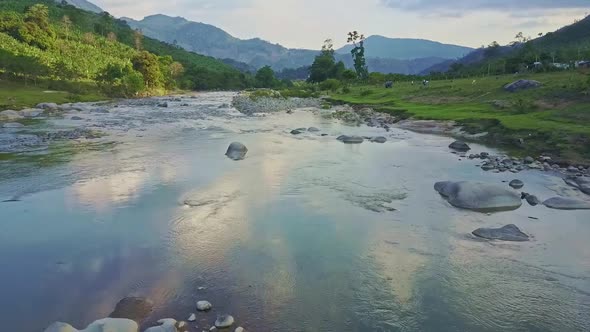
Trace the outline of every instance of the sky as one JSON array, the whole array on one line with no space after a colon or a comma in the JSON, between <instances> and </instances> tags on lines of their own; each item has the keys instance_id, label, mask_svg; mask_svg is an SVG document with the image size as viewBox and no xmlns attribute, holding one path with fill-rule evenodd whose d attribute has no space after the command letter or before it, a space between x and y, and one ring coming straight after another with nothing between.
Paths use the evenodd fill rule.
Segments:
<instances>
[{"instance_id":1,"label":"sky","mask_svg":"<svg viewBox=\"0 0 590 332\"><path fill-rule=\"evenodd\" d=\"M331 38L337 47L345 44L347 31L357 30L367 36L376 34L396 38L420 38L473 47L487 45L494 41L507 45L519 31L527 37L552 31L590 14L590 0L166 0L90 0L116 17L124 16L139 19L151 14L163 14L183 17L190 20L214 25L239 38L246 39L256 37L291 48L319 49L325 39Z\"/></svg>"}]
</instances>

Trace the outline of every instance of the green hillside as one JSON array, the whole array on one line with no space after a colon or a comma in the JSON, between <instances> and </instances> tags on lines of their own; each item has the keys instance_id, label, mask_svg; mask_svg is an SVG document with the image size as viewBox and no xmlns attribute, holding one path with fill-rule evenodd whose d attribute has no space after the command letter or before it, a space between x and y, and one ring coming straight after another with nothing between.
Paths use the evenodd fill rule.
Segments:
<instances>
[{"instance_id":1,"label":"green hillside","mask_svg":"<svg viewBox=\"0 0 590 332\"><path fill-rule=\"evenodd\" d=\"M0 2L0 72L4 79L24 82L42 80L69 82L95 82L109 95L129 97L137 95L160 94L175 88L190 89L239 89L249 86L250 78L220 61L213 58L191 53L177 47L145 37L128 27L124 21L117 20L107 13L98 14L78 9L70 5L57 4L51 0L5 0Z\"/></svg>"}]
</instances>

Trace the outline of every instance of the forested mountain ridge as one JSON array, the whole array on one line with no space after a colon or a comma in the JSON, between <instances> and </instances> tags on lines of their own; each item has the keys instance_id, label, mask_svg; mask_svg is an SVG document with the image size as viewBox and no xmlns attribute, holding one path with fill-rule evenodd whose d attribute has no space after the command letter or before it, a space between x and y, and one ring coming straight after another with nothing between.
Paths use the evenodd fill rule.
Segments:
<instances>
[{"instance_id":1,"label":"forested mountain ridge","mask_svg":"<svg viewBox=\"0 0 590 332\"><path fill-rule=\"evenodd\" d=\"M15 79L22 79L42 77L54 80L84 80L97 82L109 92L128 96L140 93L152 94L178 87L189 89L239 89L249 86L251 78L219 60L186 51L178 47L145 37L132 29L123 21L115 19L107 13L98 14L80 9L73 6L48 0L5 0L0 2L0 74Z\"/></svg>"}]
</instances>

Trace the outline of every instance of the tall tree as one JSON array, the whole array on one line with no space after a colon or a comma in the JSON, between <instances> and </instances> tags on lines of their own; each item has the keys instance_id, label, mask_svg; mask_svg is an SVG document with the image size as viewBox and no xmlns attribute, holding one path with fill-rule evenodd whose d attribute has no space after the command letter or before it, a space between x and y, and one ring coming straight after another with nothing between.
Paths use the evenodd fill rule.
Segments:
<instances>
[{"instance_id":1,"label":"tall tree","mask_svg":"<svg viewBox=\"0 0 590 332\"><path fill-rule=\"evenodd\" d=\"M321 53L315 57L314 61L310 69L308 81L312 83L319 83L331 78L337 79L341 79L345 68L344 63L340 62L336 63L334 55L333 43L331 39L326 39L322 48Z\"/></svg>"},{"instance_id":2,"label":"tall tree","mask_svg":"<svg viewBox=\"0 0 590 332\"><path fill-rule=\"evenodd\" d=\"M364 43L365 39L364 35L360 34L356 31L348 32L348 37L347 42L352 44L354 46L351 53L358 79L365 80L368 78L368 68L366 64Z\"/></svg>"},{"instance_id":3,"label":"tall tree","mask_svg":"<svg viewBox=\"0 0 590 332\"><path fill-rule=\"evenodd\" d=\"M269 66L265 66L258 70L255 76L256 83L258 87L265 88L271 88L275 86L276 80L275 74L271 67Z\"/></svg>"},{"instance_id":4,"label":"tall tree","mask_svg":"<svg viewBox=\"0 0 590 332\"><path fill-rule=\"evenodd\" d=\"M144 81L147 88L151 89L156 88L161 88L163 81L163 77L162 73L160 69L160 64L159 60L157 56L146 51L142 51L132 59L133 67L134 69L143 75Z\"/></svg>"},{"instance_id":5,"label":"tall tree","mask_svg":"<svg viewBox=\"0 0 590 332\"><path fill-rule=\"evenodd\" d=\"M143 38L143 34L141 30L137 29L135 30L134 31L134 36L133 34L135 47L137 51L141 51L142 47Z\"/></svg>"},{"instance_id":6,"label":"tall tree","mask_svg":"<svg viewBox=\"0 0 590 332\"><path fill-rule=\"evenodd\" d=\"M72 24L72 22L68 15L64 15L62 18L61 22L63 27L65 31L66 36L66 40L70 39L69 38L69 34Z\"/></svg>"}]
</instances>

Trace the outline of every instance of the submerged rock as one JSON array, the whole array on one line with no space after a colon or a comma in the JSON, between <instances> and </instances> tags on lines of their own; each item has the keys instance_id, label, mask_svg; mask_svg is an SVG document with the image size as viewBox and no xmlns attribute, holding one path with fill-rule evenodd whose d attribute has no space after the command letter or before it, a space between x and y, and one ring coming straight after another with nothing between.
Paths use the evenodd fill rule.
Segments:
<instances>
[{"instance_id":1,"label":"submerged rock","mask_svg":"<svg viewBox=\"0 0 590 332\"><path fill-rule=\"evenodd\" d=\"M135 321L127 319L113 318L106 318L104 319L98 320L88 325L85 329L81 330L76 329L70 325L65 323L59 322L54 323L44 330L44 332L138 332L139 326ZM152 332L159 332L161 331L149 331ZM167 332L169 332L165 330L161 332ZM172 332L177 332L173 330Z\"/></svg>"},{"instance_id":2,"label":"submerged rock","mask_svg":"<svg viewBox=\"0 0 590 332\"><path fill-rule=\"evenodd\" d=\"M151 312L153 308L153 303L145 298L141 297L127 297L119 301L116 306L113 312L108 317L115 318L123 318L130 319L139 323L141 323Z\"/></svg>"},{"instance_id":3,"label":"submerged rock","mask_svg":"<svg viewBox=\"0 0 590 332\"><path fill-rule=\"evenodd\" d=\"M512 224L510 224L500 228L479 228L472 232L473 235L483 238L493 240L510 241L514 241L521 242L529 240L529 236L521 231L518 227Z\"/></svg>"},{"instance_id":4,"label":"submerged rock","mask_svg":"<svg viewBox=\"0 0 590 332\"><path fill-rule=\"evenodd\" d=\"M306 130L309 132L318 132L321 130L315 127L310 127Z\"/></svg>"},{"instance_id":5,"label":"submerged rock","mask_svg":"<svg viewBox=\"0 0 590 332\"><path fill-rule=\"evenodd\" d=\"M227 150L225 155L229 158L236 161L244 159L248 151L248 150L244 144L238 142L234 142L232 143L231 143Z\"/></svg>"},{"instance_id":6,"label":"submerged rock","mask_svg":"<svg viewBox=\"0 0 590 332\"><path fill-rule=\"evenodd\" d=\"M337 139L341 141L346 144L360 144L364 142L364 140L362 137L358 136L353 136L343 135L337 138Z\"/></svg>"},{"instance_id":7,"label":"submerged rock","mask_svg":"<svg viewBox=\"0 0 590 332\"><path fill-rule=\"evenodd\" d=\"M302 133L300 130L296 129L294 131L293 129L290 133L293 135L298 135Z\"/></svg>"},{"instance_id":8,"label":"submerged rock","mask_svg":"<svg viewBox=\"0 0 590 332\"><path fill-rule=\"evenodd\" d=\"M212 309L212 305L210 302L206 301L198 301L197 304L197 310L200 311L208 311Z\"/></svg>"},{"instance_id":9,"label":"submerged rock","mask_svg":"<svg viewBox=\"0 0 590 332\"><path fill-rule=\"evenodd\" d=\"M543 202L543 204L549 208L561 210L581 210L590 209L590 202L570 198L558 197L553 197Z\"/></svg>"},{"instance_id":10,"label":"submerged rock","mask_svg":"<svg viewBox=\"0 0 590 332\"><path fill-rule=\"evenodd\" d=\"M533 206L537 206L537 205L541 204L541 202L539 198L537 196L533 195L527 195L525 198L525 199L529 205Z\"/></svg>"},{"instance_id":11,"label":"submerged rock","mask_svg":"<svg viewBox=\"0 0 590 332\"><path fill-rule=\"evenodd\" d=\"M383 143L387 142L387 138L386 138L382 136L377 136L379 137L373 137L371 140L371 142L378 143Z\"/></svg>"},{"instance_id":12,"label":"submerged rock","mask_svg":"<svg viewBox=\"0 0 590 332\"><path fill-rule=\"evenodd\" d=\"M177 332L177 321L169 318L170 319L162 319L157 322L157 323L161 325L157 326L151 327L145 330L144 332Z\"/></svg>"},{"instance_id":13,"label":"submerged rock","mask_svg":"<svg viewBox=\"0 0 590 332\"><path fill-rule=\"evenodd\" d=\"M451 205L460 208L483 212L506 211L518 209L522 205L522 201L519 195L499 185L477 182L464 181L458 182L445 181L436 183L434 187L442 196L446 198Z\"/></svg>"},{"instance_id":14,"label":"submerged rock","mask_svg":"<svg viewBox=\"0 0 590 332\"><path fill-rule=\"evenodd\" d=\"M218 328L227 328L234 324L234 319L231 315L223 314L218 316L215 322L215 326Z\"/></svg>"},{"instance_id":15,"label":"submerged rock","mask_svg":"<svg viewBox=\"0 0 590 332\"><path fill-rule=\"evenodd\" d=\"M69 119L77 121L83 120L84 119L78 116L73 116Z\"/></svg>"},{"instance_id":16,"label":"submerged rock","mask_svg":"<svg viewBox=\"0 0 590 332\"><path fill-rule=\"evenodd\" d=\"M524 187L524 183L520 180L516 179L514 180L512 180L509 184L509 186L515 189L520 189Z\"/></svg>"},{"instance_id":17,"label":"submerged rock","mask_svg":"<svg viewBox=\"0 0 590 332\"><path fill-rule=\"evenodd\" d=\"M471 149L469 146L469 145L462 141L455 141L449 145L449 149L450 148L457 151L464 152L471 150Z\"/></svg>"},{"instance_id":18,"label":"submerged rock","mask_svg":"<svg viewBox=\"0 0 590 332\"><path fill-rule=\"evenodd\" d=\"M569 177L564 179L565 182L569 185L579 189L581 191L586 194L590 195L590 178L586 177Z\"/></svg>"},{"instance_id":19,"label":"submerged rock","mask_svg":"<svg viewBox=\"0 0 590 332\"><path fill-rule=\"evenodd\" d=\"M533 88L541 87L541 83L537 81L533 80L526 80L522 79L506 85L504 86L504 90L505 90L509 92L516 92L522 90Z\"/></svg>"}]
</instances>

